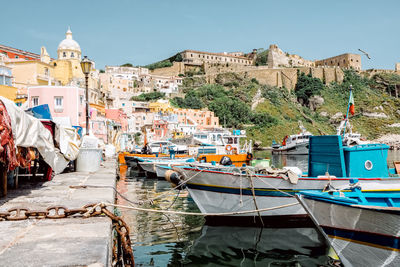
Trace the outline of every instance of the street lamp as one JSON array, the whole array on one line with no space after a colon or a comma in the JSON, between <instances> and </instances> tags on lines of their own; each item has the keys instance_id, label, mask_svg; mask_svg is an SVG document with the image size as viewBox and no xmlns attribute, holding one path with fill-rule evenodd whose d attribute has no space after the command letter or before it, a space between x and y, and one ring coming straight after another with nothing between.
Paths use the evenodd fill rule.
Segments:
<instances>
[{"instance_id":1,"label":"street lamp","mask_svg":"<svg viewBox=\"0 0 400 267\"><path fill-rule=\"evenodd\" d=\"M84 56L84 57L80 64L83 72L85 76L85 89L86 99L86 135L89 135L89 102L88 83L88 76L91 70L92 64L92 62L86 57L88 56Z\"/></svg>"}]
</instances>

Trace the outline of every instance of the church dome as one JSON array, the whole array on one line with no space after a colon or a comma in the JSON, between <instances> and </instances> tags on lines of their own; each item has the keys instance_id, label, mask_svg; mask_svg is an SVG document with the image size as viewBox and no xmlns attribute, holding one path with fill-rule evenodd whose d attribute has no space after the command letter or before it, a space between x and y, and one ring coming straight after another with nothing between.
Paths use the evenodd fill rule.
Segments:
<instances>
[{"instance_id":1,"label":"church dome","mask_svg":"<svg viewBox=\"0 0 400 267\"><path fill-rule=\"evenodd\" d=\"M66 33L66 38L59 43L57 51L58 51L59 59L65 58L67 57L69 58L71 54L70 55L71 51L74 58L79 57L80 59L81 50L80 46L74 39L73 41L71 29L69 27L68 30ZM75 53L75 54L73 53L74 51Z\"/></svg>"}]
</instances>

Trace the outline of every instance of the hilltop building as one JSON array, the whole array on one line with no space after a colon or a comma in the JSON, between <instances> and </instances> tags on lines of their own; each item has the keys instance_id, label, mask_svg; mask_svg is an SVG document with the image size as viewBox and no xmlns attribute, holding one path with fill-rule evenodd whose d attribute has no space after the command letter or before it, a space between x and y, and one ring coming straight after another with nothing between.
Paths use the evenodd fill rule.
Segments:
<instances>
[{"instance_id":1,"label":"hilltop building","mask_svg":"<svg viewBox=\"0 0 400 267\"><path fill-rule=\"evenodd\" d=\"M191 50L183 50L180 54L182 58L182 62L186 64L195 65L202 65L205 63L233 64L246 65L253 65L255 51L247 56L242 52L238 52L226 53L228 52L220 53L216 53L206 52Z\"/></svg>"},{"instance_id":2,"label":"hilltop building","mask_svg":"<svg viewBox=\"0 0 400 267\"><path fill-rule=\"evenodd\" d=\"M318 67L333 67L348 68L348 69L352 68L356 70L361 70L361 55L355 54L345 53L347 54L344 54L332 57L326 59L318 60L315 61L315 66Z\"/></svg>"}]
</instances>

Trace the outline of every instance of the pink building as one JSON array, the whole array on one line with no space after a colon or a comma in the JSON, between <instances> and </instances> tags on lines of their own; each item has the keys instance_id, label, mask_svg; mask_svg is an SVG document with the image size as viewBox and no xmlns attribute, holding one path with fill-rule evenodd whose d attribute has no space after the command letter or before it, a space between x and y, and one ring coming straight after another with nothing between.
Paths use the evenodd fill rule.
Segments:
<instances>
[{"instance_id":1,"label":"pink building","mask_svg":"<svg viewBox=\"0 0 400 267\"><path fill-rule=\"evenodd\" d=\"M127 115L120 109L106 109L106 118L112 120L117 123L120 124L121 128L122 131L125 132L128 130L128 124Z\"/></svg>"},{"instance_id":2,"label":"pink building","mask_svg":"<svg viewBox=\"0 0 400 267\"><path fill-rule=\"evenodd\" d=\"M65 125L74 126L82 126L85 122L85 106L84 89L68 86L34 86L28 88L28 95L29 107L32 107L44 104L48 104L52 116L55 121Z\"/></svg>"},{"instance_id":3,"label":"pink building","mask_svg":"<svg viewBox=\"0 0 400 267\"><path fill-rule=\"evenodd\" d=\"M168 135L168 122L163 120L154 120L153 127L154 137L153 135L154 140L153 141L161 140Z\"/></svg>"}]
</instances>

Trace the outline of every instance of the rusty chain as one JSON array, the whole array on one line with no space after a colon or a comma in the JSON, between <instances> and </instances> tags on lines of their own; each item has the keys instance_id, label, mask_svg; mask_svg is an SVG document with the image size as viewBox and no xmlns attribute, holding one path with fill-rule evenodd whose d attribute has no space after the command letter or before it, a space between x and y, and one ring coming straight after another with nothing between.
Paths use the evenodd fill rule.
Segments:
<instances>
[{"instance_id":1,"label":"rusty chain","mask_svg":"<svg viewBox=\"0 0 400 267\"><path fill-rule=\"evenodd\" d=\"M88 204L80 208L73 209L69 209L63 206L53 206L49 207L45 210L32 210L25 208L12 208L5 212L0 212L0 221L14 221L30 219L58 219L70 217L82 217L86 218L105 215L111 219L114 236L113 241L113 247L112 251L113 255L113 266L134 266L134 259L129 232L129 227L123 220L121 217L115 215L107 209L106 205L102 203L91 203L93 204Z\"/></svg>"}]
</instances>

